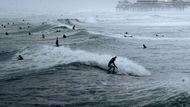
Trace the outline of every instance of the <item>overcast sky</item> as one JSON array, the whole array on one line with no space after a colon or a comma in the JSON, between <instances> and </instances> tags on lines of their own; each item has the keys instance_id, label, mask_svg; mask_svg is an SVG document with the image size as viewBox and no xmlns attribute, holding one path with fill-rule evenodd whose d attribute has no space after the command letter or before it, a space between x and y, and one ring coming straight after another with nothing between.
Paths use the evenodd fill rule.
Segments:
<instances>
[{"instance_id":1,"label":"overcast sky","mask_svg":"<svg viewBox=\"0 0 190 107\"><path fill-rule=\"evenodd\" d=\"M74 10L72 11L85 10L105 10L114 9L117 4L117 1L119 0L0 0L0 9L3 10L14 10L18 11L23 10L44 10L42 11L49 10L62 10L69 11Z\"/></svg>"},{"instance_id":2,"label":"overcast sky","mask_svg":"<svg viewBox=\"0 0 190 107\"><path fill-rule=\"evenodd\" d=\"M115 10L115 8L119 0L0 0L0 14L6 13L14 11L14 13L19 14L25 13L30 14L31 12L35 14L38 13L38 14L45 13L58 13L58 14L62 12L76 12L80 11L97 10L106 10L104 11L112 10L110 11ZM135 0L128 0L131 1L137 1ZM183 0L186 1L190 1L190 0Z\"/></svg>"}]
</instances>

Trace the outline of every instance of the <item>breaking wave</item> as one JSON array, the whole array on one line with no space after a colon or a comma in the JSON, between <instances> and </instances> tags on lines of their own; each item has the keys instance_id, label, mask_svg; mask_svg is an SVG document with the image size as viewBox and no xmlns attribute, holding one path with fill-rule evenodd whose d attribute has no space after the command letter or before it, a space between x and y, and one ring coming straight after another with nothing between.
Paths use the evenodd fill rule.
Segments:
<instances>
[{"instance_id":1,"label":"breaking wave","mask_svg":"<svg viewBox=\"0 0 190 107\"><path fill-rule=\"evenodd\" d=\"M88 66L97 67L102 69L106 71L108 69L107 65L109 61L113 56L109 55L105 55L92 53L80 50L73 50L69 48L65 47L57 47L44 45L44 46L33 47L31 48L26 48L21 51L17 53L13 59L8 62L10 64L3 64L5 70L23 69L27 69L31 70L36 69L42 69L59 65L63 65L75 63L80 63ZM115 63L118 67L118 72L123 74L129 74L135 76L144 76L152 74L143 67L126 58L122 57L118 57ZM24 59L23 61L17 61L16 58L19 54L23 55Z\"/></svg>"}]
</instances>

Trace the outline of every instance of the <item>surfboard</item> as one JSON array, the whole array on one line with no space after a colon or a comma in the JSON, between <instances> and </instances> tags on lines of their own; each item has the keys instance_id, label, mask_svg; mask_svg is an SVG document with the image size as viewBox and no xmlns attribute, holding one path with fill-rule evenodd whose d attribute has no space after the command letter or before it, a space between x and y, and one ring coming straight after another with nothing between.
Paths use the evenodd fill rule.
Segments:
<instances>
[{"instance_id":1,"label":"surfboard","mask_svg":"<svg viewBox=\"0 0 190 107\"><path fill-rule=\"evenodd\" d=\"M122 73L118 73L120 72L116 67L115 72L115 73L108 73L111 71L112 72L112 70L108 71L109 68L105 69L107 68L101 68L103 67L95 66L101 70L105 71L107 74L120 75L125 75Z\"/></svg>"}]
</instances>

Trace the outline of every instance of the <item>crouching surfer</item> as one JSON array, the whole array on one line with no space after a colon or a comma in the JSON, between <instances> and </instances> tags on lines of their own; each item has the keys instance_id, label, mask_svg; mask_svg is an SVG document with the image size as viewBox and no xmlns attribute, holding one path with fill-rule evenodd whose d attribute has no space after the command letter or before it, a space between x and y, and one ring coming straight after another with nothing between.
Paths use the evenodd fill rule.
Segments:
<instances>
[{"instance_id":1,"label":"crouching surfer","mask_svg":"<svg viewBox=\"0 0 190 107\"><path fill-rule=\"evenodd\" d=\"M116 74L115 69L116 67L118 69L116 65L115 66L115 61L117 57L116 55L115 57L114 57L109 61L108 65L109 69L108 68L108 73ZM113 69L112 71L110 70Z\"/></svg>"}]
</instances>

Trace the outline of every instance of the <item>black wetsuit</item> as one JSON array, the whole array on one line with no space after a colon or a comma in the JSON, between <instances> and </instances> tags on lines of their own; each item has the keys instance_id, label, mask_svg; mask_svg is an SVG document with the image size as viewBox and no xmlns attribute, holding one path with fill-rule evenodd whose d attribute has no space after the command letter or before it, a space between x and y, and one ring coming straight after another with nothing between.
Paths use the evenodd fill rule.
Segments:
<instances>
[{"instance_id":1,"label":"black wetsuit","mask_svg":"<svg viewBox=\"0 0 190 107\"><path fill-rule=\"evenodd\" d=\"M144 49L147 48L145 44L143 44L143 47Z\"/></svg>"},{"instance_id":2,"label":"black wetsuit","mask_svg":"<svg viewBox=\"0 0 190 107\"><path fill-rule=\"evenodd\" d=\"M42 36L43 40L45 37L45 35L43 33Z\"/></svg>"},{"instance_id":3,"label":"black wetsuit","mask_svg":"<svg viewBox=\"0 0 190 107\"><path fill-rule=\"evenodd\" d=\"M56 39L56 46L59 47L58 39Z\"/></svg>"},{"instance_id":4,"label":"black wetsuit","mask_svg":"<svg viewBox=\"0 0 190 107\"><path fill-rule=\"evenodd\" d=\"M108 68L108 73L110 73L114 74L115 72L115 68L117 68L117 65L116 67L114 60L115 62L116 57L114 57L109 61L108 65L109 69ZM113 71L112 72L110 71L113 67Z\"/></svg>"},{"instance_id":5,"label":"black wetsuit","mask_svg":"<svg viewBox=\"0 0 190 107\"><path fill-rule=\"evenodd\" d=\"M63 35L63 38L66 38L66 35Z\"/></svg>"},{"instance_id":6,"label":"black wetsuit","mask_svg":"<svg viewBox=\"0 0 190 107\"><path fill-rule=\"evenodd\" d=\"M23 58L20 54L18 57L18 60L23 60Z\"/></svg>"},{"instance_id":7,"label":"black wetsuit","mask_svg":"<svg viewBox=\"0 0 190 107\"><path fill-rule=\"evenodd\" d=\"M72 29L75 30L75 24Z\"/></svg>"}]
</instances>

